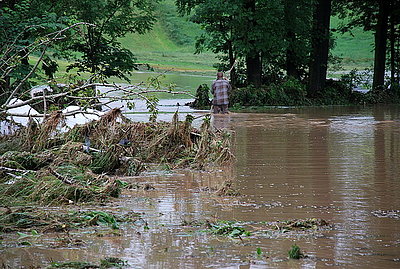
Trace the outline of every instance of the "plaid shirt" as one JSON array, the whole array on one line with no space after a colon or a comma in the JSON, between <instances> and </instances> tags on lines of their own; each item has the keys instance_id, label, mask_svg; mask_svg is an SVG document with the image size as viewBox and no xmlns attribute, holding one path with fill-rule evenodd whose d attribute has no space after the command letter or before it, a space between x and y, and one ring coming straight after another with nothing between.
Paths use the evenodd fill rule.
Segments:
<instances>
[{"instance_id":1,"label":"plaid shirt","mask_svg":"<svg viewBox=\"0 0 400 269\"><path fill-rule=\"evenodd\" d=\"M229 104L228 96L228 92L231 90L231 86L227 80L222 79L218 79L213 82L211 91L214 97L213 101L213 105L225 105Z\"/></svg>"}]
</instances>

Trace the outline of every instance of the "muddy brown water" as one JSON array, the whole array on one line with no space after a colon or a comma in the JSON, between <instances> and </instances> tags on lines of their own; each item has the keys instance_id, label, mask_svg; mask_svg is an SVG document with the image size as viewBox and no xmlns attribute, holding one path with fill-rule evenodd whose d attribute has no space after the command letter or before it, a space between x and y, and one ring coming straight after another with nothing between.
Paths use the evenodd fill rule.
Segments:
<instances>
[{"instance_id":1,"label":"muddy brown water","mask_svg":"<svg viewBox=\"0 0 400 269\"><path fill-rule=\"evenodd\" d=\"M213 124L218 128L228 128L234 132L234 149L237 161L234 165L212 173L183 171L152 174L126 180L151 184L156 189L147 191L141 190L126 191L120 199L99 209L120 212L133 211L143 213L141 221L121 225L120 236L97 237L93 235L95 228L70 233L74 237L83 240L83 246L54 247L55 234L43 235L31 246L16 246L16 235L4 235L0 249L0 264L7 268L29 268L33 266L45 266L52 261L87 261L96 263L104 257L119 257L129 262L128 268L374 268L400 268L400 110L398 106L369 108L327 108L279 109L260 114L232 114L213 117ZM208 234L195 227L185 227L180 224L184 221L211 219L255 222L301 219L306 218L321 218L333 225L333 229L309 233L290 233L267 236L253 235L242 240ZM238 197L221 197L202 189L220 186L226 180L232 180L242 196ZM288 250L294 244L300 246L307 258L299 260L288 260ZM265 256L255 255L258 247Z\"/></svg>"}]
</instances>

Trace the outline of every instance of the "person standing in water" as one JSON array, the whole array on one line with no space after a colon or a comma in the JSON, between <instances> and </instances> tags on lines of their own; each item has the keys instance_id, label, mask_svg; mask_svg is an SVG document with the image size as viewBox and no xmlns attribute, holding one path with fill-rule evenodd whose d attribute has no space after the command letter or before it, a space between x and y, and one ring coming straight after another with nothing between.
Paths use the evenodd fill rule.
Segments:
<instances>
[{"instance_id":1,"label":"person standing in water","mask_svg":"<svg viewBox=\"0 0 400 269\"><path fill-rule=\"evenodd\" d=\"M211 91L214 97L212 102L213 108L213 113L216 114L220 113L225 114L229 113L228 112L229 97L228 94L231 90L231 86L228 80L223 77L223 73L218 71L217 75L217 79L213 82L211 89Z\"/></svg>"}]
</instances>

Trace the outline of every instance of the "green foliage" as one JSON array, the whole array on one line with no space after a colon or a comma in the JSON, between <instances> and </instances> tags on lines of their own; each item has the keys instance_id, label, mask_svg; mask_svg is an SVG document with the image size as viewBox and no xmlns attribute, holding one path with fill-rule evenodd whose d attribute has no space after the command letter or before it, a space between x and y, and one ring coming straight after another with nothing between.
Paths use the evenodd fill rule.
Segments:
<instances>
[{"instance_id":1,"label":"green foliage","mask_svg":"<svg viewBox=\"0 0 400 269\"><path fill-rule=\"evenodd\" d=\"M126 74L138 67L132 52L122 47L119 39L129 33L135 32L142 34L151 29L155 21L154 10L156 1L147 0L143 1L121 0L99 1L81 0L65 1L62 6L72 14L79 20L93 24L93 27L89 27L87 31L83 31L67 46L75 51L82 53L82 57L68 67L68 69L76 68L80 71L93 73L97 73L105 78L113 76L129 80Z\"/></svg>"},{"instance_id":2,"label":"green foliage","mask_svg":"<svg viewBox=\"0 0 400 269\"><path fill-rule=\"evenodd\" d=\"M96 74L95 78L102 81L112 76L128 80L127 74L138 67L132 52L122 47L119 39L127 34L133 32L142 34L151 29L155 21L154 10L157 0L136 1L132 0L103 0L99 1L83 0L62 1L42 0L24 0L20 1L9 1L0 4L0 24L2 28L0 35L0 104L7 101L9 94L14 91L18 95L31 87L39 81L43 81L54 78L54 74L58 69L58 63L54 58L63 58L74 62L68 66L67 71L75 68L79 72L87 72ZM87 26L75 27L79 23L85 22Z\"/></svg>"},{"instance_id":3,"label":"green foliage","mask_svg":"<svg viewBox=\"0 0 400 269\"><path fill-rule=\"evenodd\" d=\"M29 61L29 57L35 53L42 53L46 51L56 51L58 48L56 40L50 41L55 36L51 34L62 29L72 22L67 16L57 16L50 8L48 1L32 0L34 1L23 0L21 1L10 1L0 4L0 24L2 29L0 32L0 104L4 103L10 92L22 82L21 92L34 85L36 79L40 78L40 72L35 72L34 66ZM53 76L56 67L51 57L52 53L48 52L44 58L45 60L44 71L47 76ZM64 38L70 36L71 31L64 31ZM58 40L64 39L60 37Z\"/></svg>"},{"instance_id":4,"label":"green foliage","mask_svg":"<svg viewBox=\"0 0 400 269\"><path fill-rule=\"evenodd\" d=\"M67 262L54 262L47 268L50 269L58 268L65 269L80 269L93 268L97 268L97 266L87 262L74 261L71 261Z\"/></svg>"},{"instance_id":5,"label":"green foliage","mask_svg":"<svg viewBox=\"0 0 400 269\"><path fill-rule=\"evenodd\" d=\"M79 228L99 225L106 226L112 229L118 229L121 222L134 222L140 218L140 214L134 212L123 215L116 215L109 212L99 211L71 211L67 213L62 213L58 211L50 211L47 209L39 209L36 207L19 207L0 214L0 232L12 232L16 231L19 236L18 240L21 241L28 239L32 239L34 240L42 234L37 231L48 231L50 229L57 231L66 231ZM32 229L29 233L26 229Z\"/></svg>"},{"instance_id":6,"label":"green foliage","mask_svg":"<svg viewBox=\"0 0 400 269\"><path fill-rule=\"evenodd\" d=\"M283 38L281 38L282 26L279 22L282 12L282 8L279 1L248 1L244 2L240 0L229 1L217 0L192 1L190 0L178 0L176 2L181 14L192 13L191 21L201 25L205 32L196 39L196 51L201 52L205 50L209 50L215 53L222 53L225 57L220 59L229 60L220 66L226 66L225 70L228 70L232 65L235 59L243 58L249 56L253 57L259 53L263 53L265 61L276 58L280 53ZM254 3L254 9L250 7Z\"/></svg>"},{"instance_id":7,"label":"green foliage","mask_svg":"<svg viewBox=\"0 0 400 269\"><path fill-rule=\"evenodd\" d=\"M160 21L162 27L172 41L179 46L193 46L196 36L198 36L203 32L199 26L190 21L188 16L179 16L177 12L174 4L174 0L165 0L158 4L157 8L158 18Z\"/></svg>"},{"instance_id":8,"label":"green foliage","mask_svg":"<svg viewBox=\"0 0 400 269\"><path fill-rule=\"evenodd\" d=\"M107 257L107 258L100 260L100 265L98 265L91 263L78 261L58 262L54 262L46 269L53 269L57 268L64 269L80 269L97 268L101 269L112 268L122 268L128 266L127 262L119 258L111 257Z\"/></svg>"},{"instance_id":9,"label":"green foliage","mask_svg":"<svg viewBox=\"0 0 400 269\"><path fill-rule=\"evenodd\" d=\"M298 247L295 243L294 245L292 245L290 250L288 252L289 258L292 259L299 259L304 257L304 256L301 251L299 245Z\"/></svg>"},{"instance_id":10,"label":"green foliage","mask_svg":"<svg viewBox=\"0 0 400 269\"><path fill-rule=\"evenodd\" d=\"M310 104L310 100L306 96L306 88L304 84L297 80L293 78L289 78L279 83L272 84L267 87L257 88L250 86L242 88L238 88L233 91L230 97L231 103L237 106L239 105L244 106L256 106L279 105L306 105Z\"/></svg>"},{"instance_id":11,"label":"green foliage","mask_svg":"<svg viewBox=\"0 0 400 269\"><path fill-rule=\"evenodd\" d=\"M210 89L207 84L202 84L197 88L196 93L195 100L191 104L190 106L194 108L201 109L210 109L211 103L210 99L209 98Z\"/></svg>"},{"instance_id":12,"label":"green foliage","mask_svg":"<svg viewBox=\"0 0 400 269\"><path fill-rule=\"evenodd\" d=\"M99 201L104 200L108 197L117 197L122 187L118 182L103 179L96 177L85 168L76 166L69 164L60 164L55 168L50 168L40 173L36 172L26 173L17 173L20 177L13 181L8 177L4 177L0 184L0 201L5 205L15 204L21 200L21 203L34 202L47 205L66 203L73 202L73 203L89 201Z\"/></svg>"},{"instance_id":13,"label":"green foliage","mask_svg":"<svg viewBox=\"0 0 400 269\"><path fill-rule=\"evenodd\" d=\"M105 152L96 153L92 161L91 166L90 166L92 171L97 174L107 173L113 171L120 166L119 156L119 152L115 146L112 147L110 147L110 149Z\"/></svg>"},{"instance_id":14,"label":"green foliage","mask_svg":"<svg viewBox=\"0 0 400 269\"><path fill-rule=\"evenodd\" d=\"M119 229L119 226L116 219L114 215L101 211L90 211L92 212L87 212L81 217L85 223L87 223L90 225L105 225L109 226L113 229Z\"/></svg>"},{"instance_id":15,"label":"green foliage","mask_svg":"<svg viewBox=\"0 0 400 269\"><path fill-rule=\"evenodd\" d=\"M107 257L109 258L102 259L100 264L100 268L121 268L128 265L127 261L125 261L119 258L111 257Z\"/></svg>"},{"instance_id":16,"label":"green foliage","mask_svg":"<svg viewBox=\"0 0 400 269\"><path fill-rule=\"evenodd\" d=\"M222 221L221 221L214 224L210 224L210 229L211 233L217 235L221 235L236 238L234 237L249 236L252 234L250 232L245 230L243 227L237 226L236 226L234 222Z\"/></svg>"},{"instance_id":17,"label":"green foliage","mask_svg":"<svg viewBox=\"0 0 400 269\"><path fill-rule=\"evenodd\" d=\"M28 152L9 151L5 153L0 158L0 163L1 163L6 166L11 168L22 169L31 170L35 170L39 169L47 164L47 160L38 158L36 155Z\"/></svg>"},{"instance_id":18,"label":"green foliage","mask_svg":"<svg viewBox=\"0 0 400 269\"><path fill-rule=\"evenodd\" d=\"M150 114L149 121L151 122L155 122L157 118L158 112L157 106L159 99L155 96L148 96L146 100L146 106Z\"/></svg>"},{"instance_id":19,"label":"green foliage","mask_svg":"<svg viewBox=\"0 0 400 269\"><path fill-rule=\"evenodd\" d=\"M369 104L389 104L393 103L398 104L400 101L400 93L398 89L399 88L394 87L390 89L387 89L383 87L378 87L364 94L363 98L362 99L363 102Z\"/></svg>"}]
</instances>

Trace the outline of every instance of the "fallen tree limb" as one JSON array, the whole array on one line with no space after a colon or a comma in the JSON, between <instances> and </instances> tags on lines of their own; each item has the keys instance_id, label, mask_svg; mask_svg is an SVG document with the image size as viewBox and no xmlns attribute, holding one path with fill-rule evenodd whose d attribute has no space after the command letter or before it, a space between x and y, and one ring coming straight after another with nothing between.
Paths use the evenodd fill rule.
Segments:
<instances>
[{"instance_id":1,"label":"fallen tree limb","mask_svg":"<svg viewBox=\"0 0 400 269\"><path fill-rule=\"evenodd\" d=\"M20 172L25 173L34 172L36 171L30 170L18 169L12 168L1 166L0 167L0 171L15 172Z\"/></svg>"}]
</instances>

